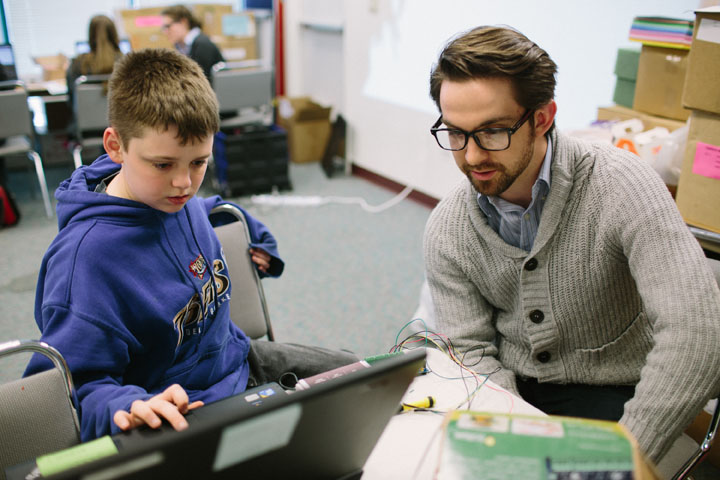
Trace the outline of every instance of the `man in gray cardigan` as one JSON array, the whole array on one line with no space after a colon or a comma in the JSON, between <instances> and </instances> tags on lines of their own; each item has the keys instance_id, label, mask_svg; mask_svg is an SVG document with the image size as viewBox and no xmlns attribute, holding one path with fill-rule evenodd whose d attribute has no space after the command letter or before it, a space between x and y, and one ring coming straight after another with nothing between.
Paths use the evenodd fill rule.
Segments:
<instances>
[{"instance_id":1,"label":"man in gray cardigan","mask_svg":"<svg viewBox=\"0 0 720 480\"><path fill-rule=\"evenodd\" d=\"M661 178L638 157L609 145L592 144L564 136L554 128L556 66L545 51L512 28L480 27L455 37L443 50L431 75L430 92L442 114L431 130L441 148L451 151L458 167L468 177L437 205L427 224L424 242L426 272L435 307L438 331L448 335L467 363L479 373L492 373L490 379L550 414L618 420L635 436L643 452L656 463L711 397L717 396L720 385L720 293L697 241L692 237Z\"/></svg>"}]
</instances>

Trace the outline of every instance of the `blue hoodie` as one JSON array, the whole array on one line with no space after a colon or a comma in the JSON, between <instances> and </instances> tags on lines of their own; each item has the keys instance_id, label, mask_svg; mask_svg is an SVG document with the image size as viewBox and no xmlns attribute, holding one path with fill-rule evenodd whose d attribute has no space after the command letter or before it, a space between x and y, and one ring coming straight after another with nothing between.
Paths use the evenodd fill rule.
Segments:
<instances>
[{"instance_id":1,"label":"blue hoodie","mask_svg":"<svg viewBox=\"0 0 720 480\"><path fill-rule=\"evenodd\" d=\"M200 400L208 403L245 390L249 371L247 359L250 339L230 320L228 300L232 297L228 273L219 242L208 219L208 211L224 201L218 196L207 199L193 198L176 214L165 213L138 202L95 192L96 186L105 178L117 171L120 167L104 155L89 166L78 169L56 191L59 232L43 258L36 293L35 318L42 334L41 340L58 349L67 361L77 388L83 441L119 431L111 419L118 409L128 410L135 399L147 400L176 382L185 388L191 401ZM278 255L275 239L265 226L245 212L253 246L261 248L272 256L269 276L279 276L284 266ZM26 376L50 368L51 364L42 356L35 355L28 366Z\"/></svg>"}]
</instances>

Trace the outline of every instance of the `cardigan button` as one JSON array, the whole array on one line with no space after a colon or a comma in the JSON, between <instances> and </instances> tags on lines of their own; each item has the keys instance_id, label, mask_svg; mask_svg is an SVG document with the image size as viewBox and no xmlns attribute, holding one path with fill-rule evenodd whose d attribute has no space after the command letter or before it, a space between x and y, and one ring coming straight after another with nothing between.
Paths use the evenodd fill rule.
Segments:
<instances>
[{"instance_id":1,"label":"cardigan button","mask_svg":"<svg viewBox=\"0 0 720 480\"><path fill-rule=\"evenodd\" d=\"M542 311L538 310L533 310L529 315L530 320L534 323L537 324L541 323L544 319L544 315Z\"/></svg>"},{"instance_id":2,"label":"cardigan button","mask_svg":"<svg viewBox=\"0 0 720 480\"><path fill-rule=\"evenodd\" d=\"M524 268L528 271L532 271L536 269L538 265L538 262L534 257L526 262Z\"/></svg>"},{"instance_id":3,"label":"cardigan button","mask_svg":"<svg viewBox=\"0 0 720 480\"><path fill-rule=\"evenodd\" d=\"M546 363L550 360L551 356L550 352L546 351L545 351L538 353L536 357L538 361L542 363Z\"/></svg>"}]
</instances>

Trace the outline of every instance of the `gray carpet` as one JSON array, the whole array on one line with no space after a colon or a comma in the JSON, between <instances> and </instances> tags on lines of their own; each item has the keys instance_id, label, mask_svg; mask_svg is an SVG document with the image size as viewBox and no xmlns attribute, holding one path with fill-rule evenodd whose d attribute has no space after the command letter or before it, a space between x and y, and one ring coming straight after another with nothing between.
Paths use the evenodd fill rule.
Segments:
<instances>
[{"instance_id":1,"label":"gray carpet","mask_svg":"<svg viewBox=\"0 0 720 480\"><path fill-rule=\"evenodd\" d=\"M421 244L423 231L430 209L411 200L406 200L380 213L367 213L358 205L330 204L314 207L267 206L253 204L250 197L232 198L266 224L278 239L281 255L286 263L285 273L278 279L265 279L263 283L277 342L292 342L352 350L361 356L385 352L394 344L398 331L412 316L417 307L423 275ZM20 338L39 338L39 333L33 317L35 287L41 258L57 231L56 219L46 219L33 171L11 171L10 180L22 212L21 224L0 231L0 342ZM379 205L393 198L396 194L358 177L341 175L328 179L317 163L289 165L293 190L282 195L362 197L371 205ZM0 359L0 382L20 376L27 358ZM54 167L47 170L48 185L53 189L71 172L70 167Z\"/></svg>"}]
</instances>

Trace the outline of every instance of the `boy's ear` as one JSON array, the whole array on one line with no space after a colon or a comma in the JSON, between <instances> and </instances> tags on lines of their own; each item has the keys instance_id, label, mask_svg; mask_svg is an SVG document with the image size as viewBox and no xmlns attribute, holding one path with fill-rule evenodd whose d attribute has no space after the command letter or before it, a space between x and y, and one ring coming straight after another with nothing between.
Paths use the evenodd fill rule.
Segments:
<instances>
[{"instance_id":1,"label":"boy's ear","mask_svg":"<svg viewBox=\"0 0 720 480\"><path fill-rule=\"evenodd\" d=\"M105 129L103 136L103 145L106 152L113 162L120 164L123 164L123 147L117 132L112 126Z\"/></svg>"}]
</instances>

